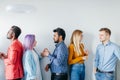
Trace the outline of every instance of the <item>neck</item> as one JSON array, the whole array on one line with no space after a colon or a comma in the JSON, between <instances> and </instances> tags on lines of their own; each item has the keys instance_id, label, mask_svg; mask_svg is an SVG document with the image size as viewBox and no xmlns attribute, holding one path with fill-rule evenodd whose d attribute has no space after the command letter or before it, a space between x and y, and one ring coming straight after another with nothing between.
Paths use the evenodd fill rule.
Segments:
<instances>
[{"instance_id":1,"label":"neck","mask_svg":"<svg viewBox=\"0 0 120 80\"><path fill-rule=\"evenodd\" d=\"M64 40L59 40L59 44L60 43Z\"/></svg>"},{"instance_id":2,"label":"neck","mask_svg":"<svg viewBox=\"0 0 120 80\"><path fill-rule=\"evenodd\" d=\"M17 39L12 38L11 41L12 42Z\"/></svg>"},{"instance_id":3,"label":"neck","mask_svg":"<svg viewBox=\"0 0 120 80\"><path fill-rule=\"evenodd\" d=\"M102 42L103 44L104 45L105 45L111 40L106 40Z\"/></svg>"}]
</instances>

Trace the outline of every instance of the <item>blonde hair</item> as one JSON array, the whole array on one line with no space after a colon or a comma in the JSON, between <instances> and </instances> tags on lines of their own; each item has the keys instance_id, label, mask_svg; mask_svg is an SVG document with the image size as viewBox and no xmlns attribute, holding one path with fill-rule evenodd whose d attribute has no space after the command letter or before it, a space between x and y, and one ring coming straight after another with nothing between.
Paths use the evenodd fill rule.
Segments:
<instances>
[{"instance_id":1,"label":"blonde hair","mask_svg":"<svg viewBox=\"0 0 120 80\"><path fill-rule=\"evenodd\" d=\"M82 53L80 49L80 42L81 44L80 40L80 36L81 36L83 32L80 30L75 30L72 34L71 38L71 42L70 43L74 45L74 50L79 54L77 55L82 55Z\"/></svg>"}]
</instances>

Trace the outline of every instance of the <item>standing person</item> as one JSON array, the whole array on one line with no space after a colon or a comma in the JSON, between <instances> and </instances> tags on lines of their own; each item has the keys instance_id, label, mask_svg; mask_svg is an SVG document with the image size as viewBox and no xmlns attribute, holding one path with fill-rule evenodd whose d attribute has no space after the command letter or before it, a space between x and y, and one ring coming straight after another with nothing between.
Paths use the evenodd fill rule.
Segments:
<instances>
[{"instance_id":1,"label":"standing person","mask_svg":"<svg viewBox=\"0 0 120 80\"><path fill-rule=\"evenodd\" d=\"M57 44L55 45L56 47L53 53L54 54L50 54L50 53L48 49L44 49L44 50L41 55L44 57L47 56L50 60L50 64L47 65L45 69L47 71L48 71L50 67L51 73L51 80L67 80L68 79L67 70L68 72L67 63L68 55L68 51L67 47L64 42L65 38L66 35L64 30L62 28L58 28L53 30L54 34L54 38L53 38L55 43Z\"/></svg>"},{"instance_id":2,"label":"standing person","mask_svg":"<svg viewBox=\"0 0 120 80\"><path fill-rule=\"evenodd\" d=\"M85 76L85 68L84 61L87 59L88 53L87 49L85 52L84 47L84 46L82 42L81 41L83 36L82 33L84 33L80 30L76 30L72 33L71 40L68 50L69 49L68 63L70 66L70 80L84 80Z\"/></svg>"},{"instance_id":3,"label":"standing person","mask_svg":"<svg viewBox=\"0 0 120 80\"><path fill-rule=\"evenodd\" d=\"M94 71L95 71L96 80L102 80L100 79L105 80L114 80L114 74L116 63L119 58L120 61L120 48L114 43L110 41L111 32L110 29L106 28L102 28L98 31L100 31L99 36L99 38L102 43L97 46L96 52L95 63L95 67Z\"/></svg>"},{"instance_id":4,"label":"standing person","mask_svg":"<svg viewBox=\"0 0 120 80\"><path fill-rule=\"evenodd\" d=\"M24 76L23 80L42 80L40 67L39 56L34 50L34 48L36 45L37 41L35 39L35 35L31 34L29 34L25 36L23 46L24 44L24 48L23 63L24 72Z\"/></svg>"},{"instance_id":5,"label":"standing person","mask_svg":"<svg viewBox=\"0 0 120 80\"><path fill-rule=\"evenodd\" d=\"M12 26L8 32L7 34L7 38L12 41L11 42L11 43L8 49L7 54L7 55L4 53L0 53L3 60L4 60L5 66L5 75L7 80L21 80L21 79L23 76L23 72L22 61L23 51L23 47L21 43L18 39L18 38L21 33L21 29L20 28L16 26Z\"/></svg>"}]
</instances>

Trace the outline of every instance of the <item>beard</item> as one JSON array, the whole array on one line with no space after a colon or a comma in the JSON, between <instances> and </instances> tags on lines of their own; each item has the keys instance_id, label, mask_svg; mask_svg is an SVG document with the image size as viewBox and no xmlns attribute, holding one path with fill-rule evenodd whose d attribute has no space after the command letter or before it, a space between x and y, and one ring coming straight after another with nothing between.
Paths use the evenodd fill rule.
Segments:
<instances>
[{"instance_id":1,"label":"beard","mask_svg":"<svg viewBox=\"0 0 120 80\"><path fill-rule=\"evenodd\" d=\"M54 43L59 43L59 40L57 40L55 41L54 39Z\"/></svg>"},{"instance_id":2,"label":"beard","mask_svg":"<svg viewBox=\"0 0 120 80\"><path fill-rule=\"evenodd\" d=\"M12 39L12 36L8 36L7 34L7 39Z\"/></svg>"}]
</instances>

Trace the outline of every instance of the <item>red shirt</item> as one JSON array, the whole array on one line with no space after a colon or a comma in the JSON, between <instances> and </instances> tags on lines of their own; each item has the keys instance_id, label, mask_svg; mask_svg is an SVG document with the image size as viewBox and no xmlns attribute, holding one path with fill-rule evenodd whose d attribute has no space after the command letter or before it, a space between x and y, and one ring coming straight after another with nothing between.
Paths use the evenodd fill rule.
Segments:
<instances>
[{"instance_id":1,"label":"red shirt","mask_svg":"<svg viewBox=\"0 0 120 80\"><path fill-rule=\"evenodd\" d=\"M5 73L6 79L13 79L22 78L23 76L23 72L22 61L23 51L23 47L20 41L16 40L14 40L10 46L9 45L8 52L7 53L8 57L4 59L5 67Z\"/></svg>"}]
</instances>

